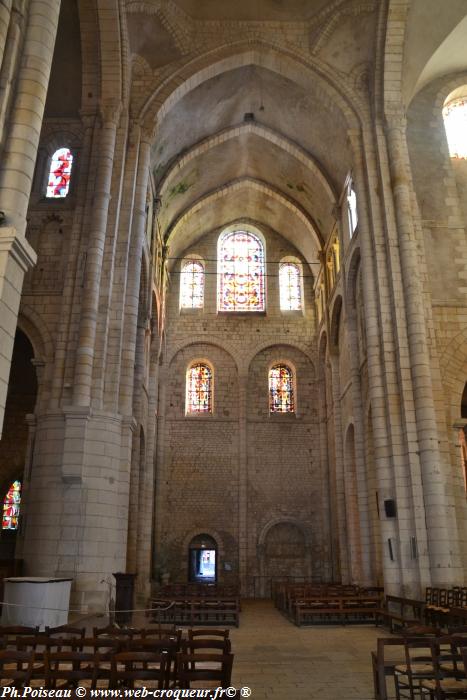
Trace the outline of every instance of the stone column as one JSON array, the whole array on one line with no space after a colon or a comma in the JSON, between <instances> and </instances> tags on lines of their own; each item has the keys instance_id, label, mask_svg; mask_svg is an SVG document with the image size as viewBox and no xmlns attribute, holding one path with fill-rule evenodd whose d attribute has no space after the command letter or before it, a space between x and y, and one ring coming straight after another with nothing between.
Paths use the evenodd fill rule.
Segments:
<instances>
[{"instance_id":1,"label":"stone column","mask_svg":"<svg viewBox=\"0 0 467 700\"><path fill-rule=\"evenodd\" d=\"M392 448L389 430L389 422L385 400L386 390L384 369L382 360L383 342L378 308L380 296L378 289L375 267L375 250L369 214L370 205L366 180L362 136L360 132L350 131L349 135L353 158L354 180L358 206L358 234L360 242L367 350L369 389L372 413L375 461L380 502L385 498L394 498L395 494L394 470L391 457ZM388 592L398 594L401 590L402 572L397 554L392 561L389 555L388 539L398 540L397 522L380 516L381 539L383 558L384 582Z\"/></svg>"},{"instance_id":2,"label":"stone column","mask_svg":"<svg viewBox=\"0 0 467 700\"><path fill-rule=\"evenodd\" d=\"M8 225L13 226L20 234L24 234L26 229L26 217L38 147L51 68L59 15L60 0L31 0L29 10L26 32L10 121L11 128L6 141L0 164L0 209L5 212Z\"/></svg>"},{"instance_id":3,"label":"stone column","mask_svg":"<svg viewBox=\"0 0 467 700\"><path fill-rule=\"evenodd\" d=\"M91 390L99 300L99 294L111 191L114 155L117 129L122 106L119 101L103 104L101 110L102 124L98 148L98 171L96 180L86 264L86 270L83 288L79 333L75 373L73 404L80 406L90 406Z\"/></svg>"},{"instance_id":4,"label":"stone column","mask_svg":"<svg viewBox=\"0 0 467 700\"><path fill-rule=\"evenodd\" d=\"M438 445L438 435L431 378L431 365L426 332L426 321L422 303L423 295L413 216L411 178L406 139L406 119L401 113L388 114L387 139L391 177L400 252L401 268L406 313L409 350L423 486L432 585L454 585L458 579L459 567L457 547L451 538L454 524L453 505L447 497L445 483L447 476L445 466L441 465L441 457Z\"/></svg>"},{"instance_id":5,"label":"stone column","mask_svg":"<svg viewBox=\"0 0 467 700\"><path fill-rule=\"evenodd\" d=\"M149 177L150 155L150 140L147 134L143 131L139 149L137 179L134 203L128 264L128 277L125 300L124 331L122 339L120 383L120 410L123 415L131 415L133 411L133 399L134 377L139 300L141 277L142 254L146 228L146 200Z\"/></svg>"},{"instance_id":6,"label":"stone column","mask_svg":"<svg viewBox=\"0 0 467 700\"><path fill-rule=\"evenodd\" d=\"M12 105L10 131L4 140L4 147L0 163L0 255L0 432L3 424L4 407L21 291L25 272L36 262L36 256L25 240L26 217L51 67L59 14L60 0L31 0L20 66L16 84L16 95ZM11 6L9 0L0 0L0 48L4 47Z\"/></svg>"},{"instance_id":7,"label":"stone column","mask_svg":"<svg viewBox=\"0 0 467 700\"><path fill-rule=\"evenodd\" d=\"M339 542L340 567L342 583L351 583L350 579L349 544L348 540L345 495L344 468L343 439L342 422L340 400L340 387L339 358L335 355L330 356L332 384L333 415L334 421L335 465L335 476Z\"/></svg>"},{"instance_id":8,"label":"stone column","mask_svg":"<svg viewBox=\"0 0 467 700\"><path fill-rule=\"evenodd\" d=\"M2 65L5 48L7 37L8 29L10 21L11 10L12 0L0 0L0 69Z\"/></svg>"},{"instance_id":9,"label":"stone column","mask_svg":"<svg viewBox=\"0 0 467 700\"><path fill-rule=\"evenodd\" d=\"M249 595L248 586L248 475L247 416L248 394L248 378L247 374L239 374L239 447L238 462L239 466L238 481L238 502L239 506L238 515L238 535L239 557L239 574L240 590L242 595Z\"/></svg>"},{"instance_id":10,"label":"stone column","mask_svg":"<svg viewBox=\"0 0 467 700\"><path fill-rule=\"evenodd\" d=\"M356 313L351 318L347 317L347 332L349 340L352 401L352 406L354 418L354 429L355 461L357 485L357 495L359 515L359 537L361 549L362 567L362 585L374 585L372 579L371 552L371 536L369 512L369 497L367 485L367 474L365 461L364 438L364 422L362 402L358 344L356 326Z\"/></svg>"}]
</instances>

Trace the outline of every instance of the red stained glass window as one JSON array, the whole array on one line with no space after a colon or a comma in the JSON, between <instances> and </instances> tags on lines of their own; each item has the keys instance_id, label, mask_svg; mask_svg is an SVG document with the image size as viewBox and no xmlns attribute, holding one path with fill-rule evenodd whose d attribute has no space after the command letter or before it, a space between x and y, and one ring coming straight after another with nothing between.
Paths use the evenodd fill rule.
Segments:
<instances>
[{"instance_id":1,"label":"red stained glass window","mask_svg":"<svg viewBox=\"0 0 467 700\"><path fill-rule=\"evenodd\" d=\"M211 369L207 364L201 363L197 363L190 366L187 373L187 380L186 413L202 414L212 413L212 373Z\"/></svg>"},{"instance_id":2,"label":"red stained glass window","mask_svg":"<svg viewBox=\"0 0 467 700\"><path fill-rule=\"evenodd\" d=\"M73 157L69 148L60 148L53 154L49 174L47 190L47 198L65 198L69 191L70 182Z\"/></svg>"},{"instance_id":3,"label":"red stained glass window","mask_svg":"<svg viewBox=\"0 0 467 700\"><path fill-rule=\"evenodd\" d=\"M11 485L4 499L3 508L2 530L16 530L18 527L18 521L21 497L21 481L14 481Z\"/></svg>"},{"instance_id":4,"label":"red stained glass window","mask_svg":"<svg viewBox=\"0 0 467 700\"><path fill-rule=\"evenodd\" d=\"M251 233L244 231L236 231L231 233L224 234L220 241L219 252L219 292L218 307L220 311L247 312L264 311L265 307L264 256L263 246L258 237Z\"/></svg>"},{"instance_id":5,"label":"red stained glass window","mask_svg":"<svg viewBox=\"0 0 467 700\"><path fill-rule=\"evenodd\" d=\"M269 374L269 408L271 413L294 413L295 409L293 379L293 372L286 364L277 364L270 369Z\"/></svg>"}]
</instances>

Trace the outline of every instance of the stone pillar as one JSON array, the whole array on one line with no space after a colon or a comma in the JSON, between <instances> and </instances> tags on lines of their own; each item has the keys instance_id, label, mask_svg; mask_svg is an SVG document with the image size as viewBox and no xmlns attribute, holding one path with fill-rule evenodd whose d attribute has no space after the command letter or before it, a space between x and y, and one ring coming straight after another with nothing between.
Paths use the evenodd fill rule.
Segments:
<instances>
[{"instance_id":1,"label":"stone pillar","mask_svg":"<svg viewBox=\"0 0 467 700\"><path fill-rule=\"evenodd\" d=\"M83 287L79 333L75 373L73 404L80 406L89 406L91 399L91 389L94 360L100 286L111 191L114 155L117 129L121 111L121 102L102 104L101 116L102 120L98 149L98 170L96 178L95 193L92 209L93 213L90 227L85 276Z\"/></svg>"},{"instance_id":2,"label":"stone pillar","mask_svg":"<svg viewBox=\"0 0 467 700\"><path fill-rule=\"evenodd\" d=\"M10 20L12 0L0 0L0 69L2 65L5 48Z\"/></svg>"},{"instance_id":3,"label":"stone pillar","mask_svg":"<svg viewBox=\"0 0 467 700\"><path fill-rule=\"evenodd\" d=\"M344 467L343 440L342 422L340 402L340 387L339 364L338 356L330 355L332 383L332 391L335 445L335 476L337 507L337 515L339 539L339 548L341 579L343 584L350 583L349 544L347 534L347 526L345 496Z\"/></svg>"},{"instance_id":4,"label":"stone pillar","mask_svg":"<svg viewBox=\"0 0 467 700\"><path fill-rule=\"evenodd\" d=\"M11 112L11 129L4 139L4 147L0 162L0 210L5 216L5 224L1 220L0 227L0 436L2 426L7 387L22 284L25 272L36 262L35 254L25 240L26 217L51 67L59 14L60 0L31 0L20 66L16 84L16 93ZM10 0L0 0L0 48L2 56L8 29L11 6Z\"/></svg>"},{"instance_id":5,"label":"stone pillar","mask_svg":"<svg viewBox=\"0 0 467 700\"><path fill-rule=\"evenodd\" d=\"M389 422L385 400L386 391L384 366L381 359L383 342L378 309L380 296L375 271L375 252L372 229L369 216L370 207L363 156L363 140L360 132L353 131L349 133L353 158L354 180L358 206L358 234L360 243L367 351L369 387L372 415L375 461L380 502L385 498L395 498L395 485L394 472L391 455L392 451L391 438L389 432ZM402 573L399 560L396 555L393 561L389 555L388 539L398 540L397 522L383 517L380 513L381 537L385 589L389 593L398 594L401 590Z\"/></svg>"},{"instance_id":6,"label":"stone pillar","mask_svg":"<svg viewBox=\"0 0 467 700\"><path fill-rule=\"evenodd\" d=\"M36 262L36 255L22 234L11 228L0 227L0 437L1 439L9 375L22 286L25 272Z\"/></svg>"},{"instance_id":7,"label":"stone pillar","mask_svg":"<svg viewBox=\"0 0 467 700\"><path fill-rule=\"evenodd\" d=\"M131 238L128 262L128 279L125 298L124 331L122 339L120 385L120 410L123 415L131 415L133 411L133 395L136 346L142 259L142 254L145 237L146 225L146 200L149 177L150 155L150 141L147 137L140 140L137 177L131 232Z\"/></svg>"},{"instance_id":8,"label":"stone pillar","mask_svg":"<svg viewBox=\"0 0 467 700\"><path fill-rule=\"evenodd\" d=\"M438 435L431 378L431 365L427 339L426 324L422 301L423 295L413 216L411 178L406 139L406 119L401 113L388 115L387 130L387 140L400 254L402 278L406 311L409 350L423 486L431 576L433 585L447 586L455 584L460 574L457 545L451 538L455 524L453 516L453 504L449 502L446 490L446 465L440 465L441 457L438 445Z\"/></svg>"},{"instance_id":9,"label":"stone pillar","mask_svg":"<svg viewBox=\"0 0 467 700\"><path fill-rule=\"evenodd\" d=\"M31 0L30 4L25 37L10 119L11 128L6 140L0 164L0 210L5 212L8 225L14 226L20 234L24 234L26 229L26 217L38 147L51 68L59 15L60 0Z\"/></svg>"},{"instance_id":10,"label":"stone pillar","mask_svg":"<svg viewBox=\"0 0 467 700\"><path fill-rule=\"evenodd\" d=\"M239 576L240 590L242 595L249 595L248 586L248 455L247 434L248 378L247 374L239 374L239 449L238 458L239 462L238 483L238 530L239 564Z\"/></svg>"},{"instance_id":11,"label":"stone pillar","mask_svg":"<svg viewBox=\"0 0 467 700\"><path fill-rule=\"evenodd\" d=\"M359 537L361 550L362 580L358 582L364 585L374 585L372 578L371 553L371 529L369 513L369 497L367 485L367 473L365 460L364 437L364 421L361 392L360 367L355 314L352 318L347 317L347 333L349 340L351 385L354 422L355 463L356 471L358 508L359 514Z\"/></svg>"}]
</instances>

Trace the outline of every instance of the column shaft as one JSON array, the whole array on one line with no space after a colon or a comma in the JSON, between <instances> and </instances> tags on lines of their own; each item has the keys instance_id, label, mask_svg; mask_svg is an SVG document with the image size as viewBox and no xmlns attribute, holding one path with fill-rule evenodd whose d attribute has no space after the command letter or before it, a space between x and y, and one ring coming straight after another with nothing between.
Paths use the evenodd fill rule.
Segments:
<instances>
[{"instance_id":1,"label":"column shaft","mask_svg":"<svg viewBox=\"0 0 467 700\"><path fill-rule=\"evenodd\" d=\"M1 208L6 214L7 222L24 235L26 228L26 218L43 117L57 29L60 5L60 0L31 0L21 61L16 86L10 121L11 126L6 141L0 164L0 196Z\"/></svg>"},{"instance_id":2,"label":"column shaft","mask_svg":"<svg viewBox=\"0 0 467 700\"><path fill-rule=\"evenodd\" d=\"M104 114L104 120L101 130L98 150L99 158L98 174L96 178L95 195L93 205L93 212L87 253L85 278L83 290L74 386L74 403L79 406L90 405L93 366L94 362L96 333L100 286L111 190L114 154L116 139L117 125L120 113L120 105L114 105L111 114Z\"/></svg>"}]
</instances>

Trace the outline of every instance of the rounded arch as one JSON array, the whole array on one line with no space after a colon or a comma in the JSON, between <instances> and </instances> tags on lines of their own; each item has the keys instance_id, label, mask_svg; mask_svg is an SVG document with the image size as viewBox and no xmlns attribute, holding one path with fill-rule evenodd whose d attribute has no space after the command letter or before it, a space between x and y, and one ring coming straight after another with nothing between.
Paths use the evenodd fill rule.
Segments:
<instances>
[{"instance_id":1,"label":"rounded arch","mask_svg":"<svg viewBox=\"0 0 467 700\"><path fill-rule=\"evenodd\" d=\"M253 134L275 145L307 167L316 178L328 196L332 207L336 203L337 196L333 186L321 166L310 154L295 143L277 131L261 124L247 122L218 132L196 144L178 158L173 160L160 182L160 196L162 197L173 174L178 172L183 167L203 153L243 134Z\"/></svg>"},{"instance_id":2,"label":"rounded arch","mask_svg":"<svg viewBox=\"0 0 467 700\"><path fill-rule=\"evenodd\" d=\"M51 334L43 318L31 307L27 305L22 305L18 317L18 327L27 337L31 343L34 351L34 359L46 362L52 362L54 355L54 345Z\"/></svg>"},{"instance_id":3,"label":"rounded arch","mask_svg":"<svg viewBox=\"0 0 467 700\"><path fill-rule=\"evenodd\" d=\"M312 543L312 533L311 528L298 519L291 516L284 516L271 519L263 527L258 538L258 547L264 547L268 535L275 526L282 524L289 524L294 526L301 532L308 547L311 547Z\"/></svg>"},{"instance_id":4,"label":"rounded arch","mask_svg":"<svg viewBox=\"0 0 467 700\"><path fill-rule=\"evenodd\" d=\"M182 542L182 551L187 552L192 541L197 537L204 535L208 536L216 542L218 550L219 556L225 557L225 543L223 537L218 531L208 527L201 526L189 531L184 538Z\"/></svg>"},{"instance_id":5,"label":"rounded arch","mask_svg":"<svg viewBox=\"0 0 467 700\"><path fill-rule=\"evenodd\" d=\"M455 421L459 419L464 389L467 379L467 330L463 330L453 337L440 355L440 367L442 379L446 394L446 400L449 412L449 417L451 422Z\"/></svg>"},{"instance_id":6,"label":"rounded arch","mask_svg":"<svg viewBox=\"0 0 467 700\"><path fill-rule=\"evenodd\" d=\"M259 343L245 356L243 365L246 371L250 371L252 364L258 355L265 350L272 348L278 345L278 343L270 341L263 341ZM313 374L315 377L316 371L315 360L310 351L304 344L296 343L287 343L279 342L280 348L288 347L303 354L307 359L311 365L313 370Z\"/></svg>"},{"instance_id":7,"label":"rounded arch","mask_svg":"<svg viewBox=\"0 0 467 700\"><path fill-rule=\"evenodd\" d=\"M205 336L200 335L198 336L193 336L188 343L186 339L174 345L171 351L167 356L166 362L168 366L172 365L178 354L188 348L198 345L217 347L226 353L232 361L238 372L238 362L235 356L235 349L229 344L220 339L210 335L208 340Z\"/></svg>"},{"instance_id":8,"label":"rounded arch","mask_svg":"<svg viewBox=\"0 0 467 700\"><path fill-rule=\"evenodd\" d=\"M249 65L258 65L280 74L299 84L303 84L304 75L318 83L329 102L336 105L350 128L357 128L359 124L357 113L359 109L365 110L364 103L360 104L358 98L343 81L336 82L336 72L316 57L299 57L291 52L266 42L240 40L215 48L197 56L172 73L151 95L145 103L139 116L146 124L149 129L169 111L185 94L212 77L237 68Z\"/></svg>"},{"instance_id":9,"label":"rounded arch","mask_svg":"<svg viewBox=\"0 0 467 700\"><path fill-rule=\"evenodd\" d=\"M242 177L231 181L214 191L208 193L194 202L184 211L168 226L167 233L167 242L174 238L179 229L183 229L191 217L199 214L200 210L211 205L220 198L229 196L235 191L249 187L257 190L265 194L274 199L291 211L298 217L309 231L318 250L322 248L322 236L319 228L311 217L298 202L264 181L255 178L247 177Z\"/></svg>"}]
</instances>

